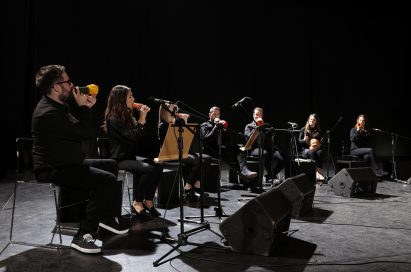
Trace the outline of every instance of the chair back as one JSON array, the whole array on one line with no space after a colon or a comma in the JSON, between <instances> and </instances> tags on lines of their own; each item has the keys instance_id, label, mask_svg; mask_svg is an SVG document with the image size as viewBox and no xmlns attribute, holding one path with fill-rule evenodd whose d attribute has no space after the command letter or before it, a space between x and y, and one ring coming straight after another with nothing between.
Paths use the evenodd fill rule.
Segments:
<instances>
[{"instance_id":1,"label":"chair back","mask_svg":"<svg viewBox=\"0 0 411 272\"><path fill-rule=\"evenodd\" d=\"M33 158L32 156L33 142L31 138L16 138L16 145L17 167L17 175L16 177L18 181L36 181L33 171Z\"/></svg>"},{"instance_id":2,"label":"chair back","mask_svg":"<svg viewBox=\"0 0 411 272\"><path fill-rule=\"evenodd\" d=\"M111 158L109 143L109 138L100 137L102 138L97 138L97 142L98 154L101 160L102 159L107 159Z\"/></svg>"}]
</instances>

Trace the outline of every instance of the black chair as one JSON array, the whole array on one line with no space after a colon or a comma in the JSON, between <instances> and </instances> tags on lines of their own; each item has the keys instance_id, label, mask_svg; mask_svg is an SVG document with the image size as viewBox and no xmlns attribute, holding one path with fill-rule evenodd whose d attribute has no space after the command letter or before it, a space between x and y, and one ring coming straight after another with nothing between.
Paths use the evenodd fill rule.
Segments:
<instances>
[{"instance_id":1,"label":"black chair","mask_svg":"<svg viewBox=\"0 0 411 272\"><path fill-rule=\"evenodd\" d=\"M129 202L129 207L133 206L132 205L131 192L133 189L133 173L132 173L128 171L119 169L118 172L118 180L124 181L123 182L123 190L121 191L124 191L124 184L126 185ZM98 154L100 159L110 159L111 157L109 145L109 139L104 137L101 137L97 138L97 148ZM131 211L126 209L123 206L123 208L127 213L131 214Z\"/></svg>"},{"instance_id":2,"label":"black chair","mask_svg":"<svg viewBox=\"0 0 411 272\"><path fill-rule=\"evenodd\" d=\"M366 161L365 161L360 157L353 155L350 154L350 144L348 141L342 140L341 158L337 159L337 163L335 171L336 173L343 169L344 168L350 168L367 167L368 165Z\"/></svg>"},{"instance_id":3,"label":"black chair","mask_svg":"<svg viewBox=\"0 0 411 272\"><path fill-rule=\"evenodd\" d=\"M62 206L60 199L60 187L51 183L39 183L36 179L33 172L33 162L32 155L33 141L29 138L16 138L17 158L17 168L13 194L13 205L12 210L10 234L8 243L0 253L0 254L11 244L17 244L29 246L38 247L58 249L63 247L62 243L61 224L61 210L70 207L81 204L82 204L88 200L84 200L77 202ZM53 190L54 200L56 212L55 226L54 227L56 231L54 231L50 243L46 245L39 244L28 242L13 240L13 232L15 221L17 190L19 185L24 183L30 183L42 186L50 186ZM59 244L52 244L57 230L59 237Z\"/></svg>"}]
</instances>

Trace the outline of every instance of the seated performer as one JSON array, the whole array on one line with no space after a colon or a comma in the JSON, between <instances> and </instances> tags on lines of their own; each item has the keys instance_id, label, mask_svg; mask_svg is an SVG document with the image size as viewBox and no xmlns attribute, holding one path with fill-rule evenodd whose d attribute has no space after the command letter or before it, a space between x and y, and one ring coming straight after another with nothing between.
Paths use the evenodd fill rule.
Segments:
<instances>
[{"instance_id":1,"label":"seated performer","mask_svg":"<svg viewBox=\"0 0 411 272\"><path fill-rule=\"evenodd\" d=\"M80 224L79 230L72 240L71 247L84 253L100 253L102 248L95 244L99 227L118 234L128 233L129 223L122 219L121 215L122 195L122 188L121 183L117 181L117 163L113 160L103 160L85 159L82 142L95 138L90 109L96 104L96 95L82 94L71 82L64 66L58 65L49 65L40 68L36 75L36 88L43 94L34 111L32 119L33 159L35 176L39 182L54 183L62 187L82 191L90 195L85 212L85 218ZM74 99L75 103L72 107L67 103L70 99ZM73 110L78 112L77 118L72 115Z\"/></svg>"},{"instance_id":2,"label":"seated performer","mask_svg":"<svg viewBox=\"0 0 411 272\"><path fill-rule=\"evenodd\" d=\"M233 183L238 183L238 174L241 179L252 179L256 177L257 173L249 170L245 164L246 156L245 152L240 151L236 142L231 139L235 136L231 130L224 128L224 124L228 124L220 118L221 109L215 106L209 109L209 120L201 125L201 136L204 141L204 152L214 158L218 158L219 154L218 138L220 128L222 133L221 154L222 158L229 166L229 181Z\"/></svg>"},{"instance_id":3,"label":"seated performer","mask_svg":"<svg viewBox=\"0 0 411 272\"><path fill-rule=\"evenodd\" d=\"M199 197L201 182L201 177L199 159L199 153L192 153L194 154L189 154L188 158L183 159L184 166L183 167L183 174L185 182L184 189L184 197L187 201L192 202L198 201ZM178 108L176 104L167 104L161 104L159 111L159 138L160 144L162 144L166 135L169 124L175 124L176 119L171 113L163 107L167 107L172 112L177 112ZM211 163L211 158L205 154L202 155L203 161L202 166L204 170L206 166ZM188 114L180 113L175 113L186 123L187 123L189 116Z\"/></svg>"},{"instance_id":4,"label":"seated performer","mask_svg":"<svg viewBox=\"0 0 411 272\"><path fill-rule=\"evenodd\" d=\"M264 158L264 167L267 173L265 176L267 181L273 180L277 175L285 166L285 157L274 145L273 141L274 133L274 129L269 127L264 127L263 114L263 109L257 106L253 111L253 121L245 126L245 135L248 140L251 136L255 130L261 126L262 126L262 130L261 128L262 139L261 146ZM250 155L257 157L259 153L258 139L253 144L253 148L251 151Z\"/></svg>"},{"instance_id":5,"label":"seated performer","mask_svg":"<svg viewBox=\"0 0 411 272\"><path fill-rule=\"evenodd\" d=\"M357 119L355 126L351 129L350 134L351 145L350 154L353 155L358 156L362 158L370 164L377 176L382 177L389 175L382 169L380 169L374 155L374 150L370 147L369 140L371 135L371 131L368 123L368 118L364 114L360 114Z\"/></svg>"},{"instance_id":6,"label":"seated performer","mask_svg":"<svg viewBox=\"0 0 411 272\"><path fill-rule=\"evenodd\" d=\"M162 166L150 159L138 156L137 152L138 146L144 144L141 140L144 130L146 122L146 117L151 108L145 105L140 105L140 109L136 110L138 114L136 119L133 115L134 98L131 88L123 85L117 85L112 88L109 96L105 114L106 129L110 145L111 157L117 161L120 169L129 171L133 173L133 202L132 206L135 212L138 217L157 217L161 215L154 206L153 198L162 174L163 170Z\"/></svg>"},{"instance_id":7,"label":"seated performer","mask_svg":"<svg viewBox=\"0 0 411 272\"><path fill-rule=\"evenodd\" d=\"M320 135L321 131L320 127L319 116L316 114L310 114L305 125L301 130L299 136L299 142L303 149L302 154L305 158L313 160L316 162L317 171L316 172L316 178L319 180L325 180L324 174L322 168L322 159L323 159L320 140Z\"/></svg>"}]
</instances>

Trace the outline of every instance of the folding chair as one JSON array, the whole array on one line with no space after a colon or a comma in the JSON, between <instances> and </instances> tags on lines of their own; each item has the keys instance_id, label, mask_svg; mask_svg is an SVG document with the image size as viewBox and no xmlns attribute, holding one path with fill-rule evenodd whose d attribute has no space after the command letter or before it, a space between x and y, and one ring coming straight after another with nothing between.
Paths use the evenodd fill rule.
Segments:
<instances>
[{"instance_id":1,"label":"folding chair","mask_svg":"<svg viewBox=\"0 0 411 272\"><path fill-rule=\"evenodd\" d=\"M9 242L3 249L0 254L11 244L17 244L35 247L49 248L58 249L63 247L62 243L61 226L60 217L61 219L61 209L84 203L86 201L82 201L63 206L61 206L59 194L60 190L60 187L51 183L39 183L36 179L33 172L33 162L32 155L33 141L29 138L17 138L16 140L17 162L16 177L13 194L13 202L10 231ZM24 183L29 183L41 186L50 186L53 190L55 208L56 210L55 229L58 233L59 237L59 244L53 244L55 234L54 230L50 243L46 245L22 241L13 240L13 232L15 221L16 202L18 186Z\"/></svg>"}]
</instances>

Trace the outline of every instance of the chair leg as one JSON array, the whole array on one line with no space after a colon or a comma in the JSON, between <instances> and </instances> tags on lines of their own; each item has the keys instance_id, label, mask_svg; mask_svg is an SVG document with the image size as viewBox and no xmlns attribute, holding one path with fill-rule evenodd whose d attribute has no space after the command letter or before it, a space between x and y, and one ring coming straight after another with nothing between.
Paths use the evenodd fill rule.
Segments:
<instances>
[{"instance_id":1,"label":"chair leg","mask_svg":"<svg viewBox=\"0 0 411 272\"><path fill-rule=\"evenodd\" d=\"M12 238L13 234L14 220L15 211L16 197L18 183L16 180L15 183L13 195L13 203L12 212L11 223L9 239L10 243L13 239Z\"/></svg>"},{"instance_id":2,"label":"chair leg","mask_svg":"<svg viewBox=\"0 0 411 272\"><path fill-rule=\"evenodd\" d=\"M121 173L121 176L118 180L122 182L122 198L123 200L123 195L125 188L127 189L127 193L129 202L129 209L125 208L123 204L122 205L122 209L124 209L124 211L131 215L132 209L131 211L132 202L130 190L131 192L132 188L133 187L130 187L129 179L128 177L131 173L124 170L121 170L121 172L119 171L119 177Z\"/></svg>"},{"instance_id":3,"label":"chair leg","mask_svg":"<svg viewBox=\"0 0 411 272\"><path fill-rule=\"evenodd\" d=\"M51 249L58 249L62 248L62 240L61 240L60 240L60 245L51 245L53 244L47 245L39 244L21 241L17 241L13 240L14 220L15 213L16 207L17 189L18 185L18 181L15 182L15 183L13 195L13 203L12 214L10 230L10 239L7 245L0 251L0 256L10 244L16 244L34 247L46 248ZM60 239L61 239L61 236L60 235Z\"/></svg>"},{"instance_id":4,"label":"chair leg","mask_svg":"<svg viewBox=\"0 0 411 272\"><path fill-rule=\"evenodd\" d=\"M128 197L129 201L129 205L130 209L131 209L133 203L132 200L131 194L130 192L133 188L134 187L130 187L129 179L127 175L127 174L126 172L125 177L126 182ZM129 213L131 216L132 211L133 210L130 210Z\"/></svg>"},{"instance_id":5,"label":"chair leg","mask_svg":"<svg viewBox=\"0 0 411 272\"><path fill-rule=\"evenodd\" d=\"M4 248L0 251L0 255L5 251L10 244L13 244L13 234L14 220L15 208L16 198L16 194L18 182L16 181L15 181L13 193L12 198L13 196L13 203L12 212L10 228L9 239L9 241ZM6 203L7 204L8 200Z\"/></svg>"},{"instance_id":6,"label":"chair leg","mask_svg":"<svg viewBox=\"0 0 411 272\"><path fill-rule=\"evenodd\" d=\"M56 231L58 231L59 236L60 246L62 246L62 242L61 225L61 198L57 199L57 191L58 187L53 184L51 184L51 185L53 189L54 198L56 213ZM53 241L55 233L54 232L52 238L51 242Z\"/></svg>"}]
</instances>

